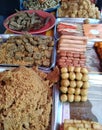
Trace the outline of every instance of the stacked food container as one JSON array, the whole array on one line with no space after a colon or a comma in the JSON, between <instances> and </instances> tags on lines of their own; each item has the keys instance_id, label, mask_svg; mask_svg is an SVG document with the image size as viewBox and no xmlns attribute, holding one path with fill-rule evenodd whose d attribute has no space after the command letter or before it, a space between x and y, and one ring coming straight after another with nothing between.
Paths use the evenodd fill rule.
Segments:
<instances>
[{"instance_id":1,"label":"stacked food container","mask_svg":"<svg viewBox=\"0 0 102 130\"><path fill-rule=\"evenodd\" d=\"M39 0L35 1L31 0L24 0L21 4L21 10L14 14L10 16L4 21L4 25L11 34L4 34L0 35L0 105L0 130L51 130L102 130L102 72L102 32L101 15L97 7L89 0L65 0L61 1L57 0L44 0L46 1Z\"/></svg>"}]
</instances>

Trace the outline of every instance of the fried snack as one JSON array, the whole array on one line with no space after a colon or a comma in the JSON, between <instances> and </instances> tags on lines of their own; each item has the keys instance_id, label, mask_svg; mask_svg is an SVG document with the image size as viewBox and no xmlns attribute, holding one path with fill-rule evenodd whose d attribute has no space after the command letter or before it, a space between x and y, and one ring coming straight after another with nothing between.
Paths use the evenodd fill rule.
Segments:
<instances>
[{"instance_id":1,"label":"fried snack","mask_svg":"<svg viewBox=\"0 0 102 130\"><path fill-rule=\"evenodd\" d=\"M82 102L80 101L84 102L87 101L87 97L89 85L88 78L88 71L87 69L82 67L69 66L67 67L62 67L61 70L61 77L60 75L61 80L59 89L61 93L60 94L60 100L63 102Z\"/></svg>"},{"instance_id":2,"label":"fried snack","mask_svg":"<svg viewBox=\"0 0 102 130\"><path fill-rule=\"evenodd\" d=\"M25 0L23 2L23 7L28 10L45 10L56 7L59 3L59 0L27 0L29 1Z\"/></svg>"},{"instance_id":3,"label":"fried snack","mask_svg":"<svg viewBox=\"0 0 102 130\"><path fill-rule=\"evenodd\" d=\"M61 2L61 6L62 7L58 8L58 17L64 17L79 18L92 18L99 19L100 17L100 12L97 7L96 8L94 3L90 3L92 2L89 0L79 0L75 1L71 0L69 1L63 1ZM87 20L86 23L88 22Z\"/></svg>"},{"instance_id":4,"label":"fried snack","mask_svg":"<svg viewBox=\"0 0 102 130\"><path fill-rule=\"evenodd\" d=\"M27 32L25 31L31 31L32 30L36 31L40 29L45 25L45 20L46 22L47 18L44 18L40 15L36 13L32 13L32 14L28 12L24 11L25 12L21 11L20 11L14 15L8 19L7 19L5 23L7 27L8 25L9 29L16 31L21 31L19 32L23 31Z\"/></svg>"},{"instance_id":5,"label":"fried snack","mask_svg":"<svg viewBox=\"0 0 102 130\"><path fill-rule=\"evenodd\" d=\"M49 86L48 82L45 81L31 68L20 67L9 71L7 71L0 73L0 130L21 130L25 129L30 130L45 130L49 129L49 127L51 115L52 95L51 89Z\"/></svg>"},{"instance_id":6,"label":"fried snack","mask_svg":"<svg viewBox=\"0 0 102 130\"><path fill-rule=\"evenodd\" d=\"M76 120L70 119L72 120L65 119L64 122L64 130L102 130L102 125L97 122L92 121L80 120Z\"/></svg>"},{"instance_id":7,"label":"fried snack","mask_svg":"<svg viewBox=\"0 0 102 130\"><path fill-rule=\"evenodd\" d=\"M99 42L95 42L94 46L98 55L101 61L102 59L102 42L101 41Z\"/></svg>"},{"instance_id":8,"label":"fried snack","mask_svg":"<svg viewBox=\"0 0 102 130\"><path fill-rule=\"evenodd\" d=\"M51 64L51 60L53 49L54 43L51 37L47 37L35 36L28 34L23 34L25 35L17 36L12 36L10 37L4 42L0 45L0 64L4 64L21 65L31 65L40 66L49 67Z\"/></svg>"}]
</instances>

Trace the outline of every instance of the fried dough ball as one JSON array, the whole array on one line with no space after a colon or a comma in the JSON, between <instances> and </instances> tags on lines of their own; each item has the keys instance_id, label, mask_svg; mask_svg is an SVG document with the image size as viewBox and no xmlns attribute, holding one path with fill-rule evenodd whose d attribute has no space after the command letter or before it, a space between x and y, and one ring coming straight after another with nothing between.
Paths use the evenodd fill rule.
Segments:
<instances>
[{"instance_id":1,"label":"fried dough ball","mask_svg":"<svg viewBox=\"0 0 102 130\"><path fill-rule=\"evenodd\" d=\"M68 92L68 88L63 86L62 86L61 85L60 90L62 93L67 93Z\"/></svg>"},{"instance_id":2,"label":"fried dough ball","mask_svg":"<svg viewBox=\"0 0 102 130\"><path fill-rule=\"evenodd\" d=\"M89 82L87 81L85 82L83 82L83 88L86 88L84 89L89 88Z\"/></svg>"},{"instance_id":3,"label":"fried dough ball","mask_svg":"<svg viewBox=\"0 0 102 130\"><path fill-rule=\"evenodd\" d=\"M83 96L81 96L81 101L83 102L87 101L87 95Z\"/></svg>"},{"instance_id":4,"label":"fried dough ball","mask_svg":"<svg viewBox=\"0 0 102 130\"><path fill-rule=\"evenodd\" d=\"M68 100L69 102L73 102L74 100L74 95L72 94L68 94Z\"/></svg>"},{"instance_id":5,"label":"fried dough ball","mask_svg":"<svg viewBox=\"0 0 102 130\"><path fill-rule=\"evenodd\" d=\"M73 72L75 68L74 66L68 66L68 72Z\"/></svg>"},{"instance_id":6,"label":"fried dough ball","mask_svg":"<svg viewBox=\"0 0 102 130\"><path fill-rule=\"evenodd\" d=\"M74 98L75 103L76 102L80 102L81 100L81 96L79 95L75 95Z\"/></svg>"},{"instance_id":7,"label":"fried dough ball","mask_svg":"<svg viewBox=\"0 0 102 130\"><path fill-rule=\"evenodd\" d=\"M69 79L71 80L75 80L76 76L74 72L70 72L69 75Z\"/></svg>"},{"instance_id":8,"label":"fried dough ball","mask_svg":"<svg viewBox=\"0 0 102 130\"><path fill-rule=\"evenodd\" d=\"M76 81L76 87L81 88L83 86L83 82L81 81Z\"/></svg>"},{"instance_id":9,"label":"fried dough ball","mask_svg":"<svg viewBox=\"0 0 102 130\"><path fill-rule=\"evenodd\" d=\"M65 94L61 94L60 99L62 102L66 102L68 99L67 95Z\"/></svg>"},{"instance_id":10,"label":"fried dough ball","mask_svg":"<svg viewBox=\"0 0 102 130\"><path fill-rule=\"evenodd\" d=\"M75 73L80 72L81 68L82 67L75 67L74 72L77 72Z\"/></svg>"},{"instance_id":11,"label":"fried dough ball","mask_svg":"<svg viewBox=\"0 0 102 130\"><path fill-rule=\"evenodd\" d=\"M75 93L75 89L70 87L68 89L68 94L74 94Z\"/></svg>"},{"instance_id":12,"label":"fried dough ball","mask_svg":"<svg viewBox=\"0 0 102 130\"><path fill-rule=\"evenodd\" d=\"M81 73L77 72L76 75L76 80L81 80L83 76Z\"/></svg>"},{"instance_id":13,"label":"fried dough ball","mask_svg":"<svg viewBox=\"0 0 102 130\"><path fill-rule=\"evenodd\" d=\"M80 88L76 88L75 91L75 95L79 95L81 91Z\"/></svg>"},{"instance_id":14,"label":"fried dough ball","mask_svg":"<svg viewBox=\"0 0 102 130\"><path fill-rule=\"evenodd\" d=\"M82 81L88 81L89 78L87 74L83 74L82 79Z\"/></svg>"},{"instance_id":15,"label":"fried dough ball","mask_svg":"<svg viewBox=\"0 0 102 130\"><path fill-rule=\"evenodd\" d=\"M64 79L62 80L61 81L61 86L68 87L70 83L69 80L65 79Z\"/></svg>"},{"instance_id":16,"label":"fried dough ball","mask_svg":"<svg viewBox=\"0 0 102 130\"><path fill-rule=\"evenodd\" d=\"M75 88L76 86L76 81L72 80L74 81L70 81L70 87Z\"/></svg>"},{"instance_id":17,"label":"fried dough ball","mask_svg":"<svg viewBox=\"0 0 102 130\"><path fill-rule=\"evenodd\" d=\"M87 95L88 91L87 89L81 89L81 92L80 92L82 96Z\"/></svg>"},{"instance_id":18,"label":"fried dough ball","mask_svg":"<svg viewBox=\"0 0 102 130\"><path fill-rule=\"evenodd\" d=\"M88 74L88 70L85 68L81 68L81 73Z\"/></svg>"},{"instance_id":19,"label":"fried dough ball","mask_svg":"<svg viewBox=\"0 0 102 130\"><path fill-rule=\"evenodd\" d=\"M61 76L62 79L68 79L69 75L68 73L62 73Z\"/></svg>"},{"instance_id":20,"label":"fried dough ball","mask_svg":"<svg viewBox=\"0 0 102 130\"><path fill-rule=\"evenodd\" d=\"M61 68L61 73L67 73L68 71L66 67L62 67L64 68Z\"/></svg>"}]
</instances>

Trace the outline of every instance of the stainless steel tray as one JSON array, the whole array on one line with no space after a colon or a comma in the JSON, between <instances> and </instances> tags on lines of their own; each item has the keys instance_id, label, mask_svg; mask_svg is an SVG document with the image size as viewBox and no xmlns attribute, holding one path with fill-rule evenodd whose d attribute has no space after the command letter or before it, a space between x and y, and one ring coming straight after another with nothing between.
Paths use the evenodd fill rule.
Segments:
<instances>
[{"instance_id":1,"label":"stainless steel tray","mask_svg":"<svg viewBox=\"0 0 102 130\"><path fill-rule=\"evenodd\" d=\"M59 35L57 31L57 26L59 22L63 22L76 23L83 24L83 23L86 18L57 18L56 21L54 29L54 35L55 39L58 39L59 37ZM101 22L99 19L89 19L91 25L92 24L97 24Z\"/></svg>"},{"instance_id":2,"label":"stainless steel tray","mask_svg":"<svg viewBox=\"0 0 102 130\"><path fill-rule=\"evenodd\" d=\"M53 7L52 7L45 9L43 10L47 12L52 12L56 10L60 7L60 0L56 0L58 1L58 4ZM19 0L21 1L20 4L20 9L23 10L29 10L27 9L23 6L23 0ZM28 0L24 0L26 1Z\"/></svg>"},{"instance_id":3,"label":"stainless steel tray","mask_svg":"<svg viewBox=\"0 0 102 130\"><path fill-rule=\"evenodd\" d=\"M60 112L59 109L60 109L59 98L58 92L56 88L56 85L54 85L52 91L53 103L52 108L51 121L51 129L49 130L57 130L58 125L58 121L61 119L57 118L58 117L57 113L58 115L58 110L60 115L61 110ZM3 72L7 70L13 69L16 67L0 67L0 72ZM45 73L49 73L51 71L44 71Z\"/></svg>"},{"instance_id":4,"label":"stainless steel tray","mask_svg":"<svg viewBox=\"0 0 102 130\"><path fill-rule=\"evenodd\" d=\"M39 69L47 71L51 70L55 65L56 61L56 43L54 38L53 37L54 42L53 53L52 54L51 61L51 65L49 67L39 66ZM1 38L4 40L6 40L11 36L21 36L18 34L1 34L0 37ZM16 67L20 65L8 64L0 64L1 67ZM40 37L39 36L44 37L47 38L45 37L49 37L51 36L40 35L36 35L36 36ZM2 43L3 42L0 43L1 45ZM28 64L28 66L29 66L29 65Z\"/></svg>"},{"instance_id":5,"label":"stainless steel tray","mask_svg":"<svg viewBox=\"0 0 102 130\"><path fill-rule=\"evenodd\" d=\"M59 17L58 8L56 12L56 18L67 18L67 17ZM87 18L93 21L93 20L98 20L99 19ZM72 19L86 19L86 18L72 18ZM100 14L100 18L101 18L102 14ZM101 20L99 20L101 22ZM68 17L69 18L69 17ZM70 18L71 18L71 17ZM93 20L92 19L93 19Z\"/></svg>"},{"instance_id":6,"label":"stainless steel tray","mask_svg":"<svg viewBox=\"0 0 102 130\"><path fill-rule=\"evenodd\" d=\"M98 122L102 124L102 115L101 117L102 113L102 75L96 74L98 75L89 74L89 80L90 86L88 90L88 100L87 102L83 102L75 103L76 102L70 103L69 102L63 103L61 102L59 98L58 107L57 109L56 107L57 113L57 119L56 130L58 130L61 128L64 121L64 119L78 119L89 120L87 119ZM58 99L58 97L60 94L59 89L59 85L55 87L56 95L56 99ZM62 130L64 129L61 129Z\"/></svg>"}]
</instances>

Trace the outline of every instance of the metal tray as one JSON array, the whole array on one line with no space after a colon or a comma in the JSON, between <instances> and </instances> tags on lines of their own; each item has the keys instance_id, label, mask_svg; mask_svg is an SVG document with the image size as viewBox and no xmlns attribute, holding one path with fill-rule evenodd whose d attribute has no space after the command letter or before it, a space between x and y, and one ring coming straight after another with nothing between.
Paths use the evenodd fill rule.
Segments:
<instances>
[{"instance_id":1,"label":"metal tray","mask_svg":"<svg viewBox=\"0 0 102 130\"><path fill-rule=\"evenodd\" d=\"M39 66L39 69L47 71L51 70L55 65L56 61L56 43L54 38L53 37L54 42L53 53L52 54L51 61L51 65L48 67ZM1 38L5 41L6 40L11 36L20 36L20 34L1 34L0 37ZM8 64L0 64L0 66L5 67L16 67L20 65ZM36 36L40 37L39 36L44 37L47 38L45 37L49 37L51 36L40 35L36 35ZM1 45L2 43L3 42L0 43ZM28 66L29 66L29 65L28 64ZM32 66L33 66L33 65L32 64Z\"/></svg>"},{"instance_id":2,"label":"metal tray","mask_svg":"<svg viewBox=\"0 0 102 130\"><path fill-rule=\"evenodd\" d=\"M56 18L67 18L67 17L59 17L59 14L58 14L58 8L56 12ZM98 21L99 20L101 22L101 20L98 19L88 18L89 19L93 21L94 20ZM70 17L71 19L87 19L87 18L72 18ZM100 14L100 18L102 17L102 13ZM68 17L69 18L69 17ZM93 19L93 20L92 20Z\"/></svg>"},{"instance_id":3,"label":"metal tray","mask_svg":"<svg viewBox=\"0 0 102 130\"><path fill-rule=\"evenodd\" d=\"M59 1L57 5L53 7L45 9L43 10L47 12L52 12L56 10L60 7L60 0L57 1ZM20 9L23 10L29 10L27 9L23 6L23 1L25 0L19 0L21 1L20 4ZM26 1L27 1L28 0L26 0Z\"/></svg>"},{"instance_id":4,"label":"metal tray","mask_svg":"<svg viewBox=\"0 0 102 130\"><path fill-rule=\"evenodd\" d=\"M93 74L89 74L89 80L90 86L88 90L88 101L84 102L74 103L76 102L71 103L67 102L66 103L62 103L59 98L60 93L59 90L59 85L57 85L55 89L56 93L56 99L59 99L58 106L58 108L56 108L57 112L57 119L56 130L59 130L61 127L61 130L63 130L62 127L64 120L65 119L77 119L82 120L80 119L86 120L90 120L98 122L101 124L102 124L102 115L101 117L102 113L102 75L98 75L98 74L93 76Z\"/></svg>"},{"instance_id":5,"label":"metal tray","mask_svg":"<svg viewBox=\"0 0 102 130\"><path fill-rule=\"evenodd\" d=\"M83 23L86 18L57 18L56 21L54 29L54 35L55 39L58 39L59 37L59 35L57 31L57 26L59 22L67 22L72 23L83 24ZM89 19L91 25L92 24L97 24L101 22L99 19Z\"/></svg>"},{"instance_id":6,"label":"metal tray","mask_svg":"<svg viewBox=\"0 0 102 130\"><path fill-rule=\"evenodd\" d=\"M58 108L59 103L58 105L59 101L59 96L57 95L58 93L56 90L56 85L54 85L52 90L52 94L53 100L52 101L53 103L52 108L51 121L51 129L49 130L57 130L56 127L57 129L57 124L58 124L57 120L57 116L58 112L57 114L59 107ZM7 70L13 69L16 67L0 67L0 72L3 72ZM49 73L51 71L44 71L45 73Z\"/></svg>"}]
</instances>

